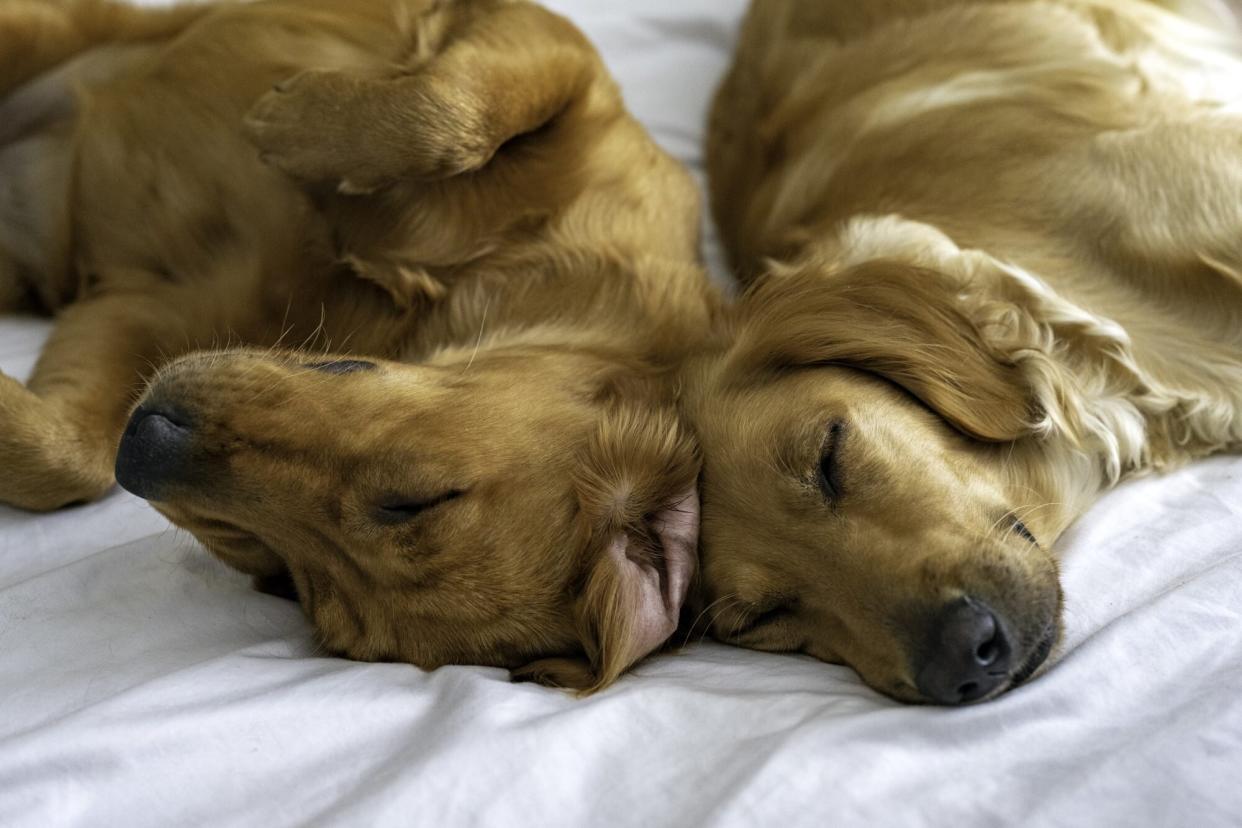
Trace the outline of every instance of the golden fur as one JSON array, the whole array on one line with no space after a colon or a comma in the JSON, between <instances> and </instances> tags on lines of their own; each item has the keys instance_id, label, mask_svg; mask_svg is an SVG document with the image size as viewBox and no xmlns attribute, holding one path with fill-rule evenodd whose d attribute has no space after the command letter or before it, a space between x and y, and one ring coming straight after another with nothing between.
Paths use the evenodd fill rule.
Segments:
<instances>
[{"instance_id":1,"label":"golden fur","mask_svg":"<svg viewBox=\"0 0 1242 828\"><path fill-rule=\"evenodd\" d=\"M57 314L55 329L27 386L0 375L0 502L44 510L99 496L111 486L118 439L147 379L152 381L124 439L141 442L144 421L191 435L183 476L143 494L224 560L272 591L296 591L326 647L355 658L405 660L428 668L449 662L494 663L544 681L586 690L604 686L671 634L694 561L697 453L678 423L667 378L680 353L708 326L714 301L697 261L698 198L688 174L657 148L627 111L594 49L570 23L530 3L499 0L281 0L142 11L105 0L5 0L0 18L0 310L32 307ZM168 471L149 459L138 479ZM186 356L198 348L246 346Z\"/></svg>"},{"instance_id":2,"label":"golden fur","mask_svg":"<svg viewBox=\"0 0 1242 828\"><path fill-rule=\"evenodd\" d=\"M988 696L1025 679L1043 659L1061 622L1054 542L1103 489L1131 476L1242 447L1242 156L1242 54L1234 25L1212 3L1129 0L755 0L712 116L709 152L715 214L738 269L753 286L736 309L722 351L690 365L686 406L704 451L702 557L705 609L719 638L760 649L800 651L853 666L871 686L902 700L927 701L916 676L938 608L965 596L991 605L1012 642L1013 662Z\"/></svg>"}]
</instances>

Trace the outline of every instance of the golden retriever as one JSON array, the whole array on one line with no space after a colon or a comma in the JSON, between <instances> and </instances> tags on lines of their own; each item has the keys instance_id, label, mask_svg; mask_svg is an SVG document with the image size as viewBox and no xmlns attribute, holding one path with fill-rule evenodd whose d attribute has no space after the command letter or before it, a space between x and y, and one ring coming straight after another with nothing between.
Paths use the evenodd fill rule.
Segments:
<instances>
[{"instance_id":1,"label":"golden retriever","mask_svg":"<svg viewBox=\"0 0 1242 828\"><path fill-rule=\"evenodd\" d=\"M722 350L689 366L685 404L703 451L701 570L704 608L715 635L731 643L852 665L872 687L902 701L954 704L991 698L1031 676L1058 641L1062 600L1054 543L1102 490L1128 477L1242 446L1242 61L1233 20L1217 19L1213 3L1129 0L755 0L712 116L709 151L714 210L736 265L752 286L736 308Z\"/></svg>"},{"instance_id":2,"label":"golden retriever","mask_svg":"<svg viewBox=\"0 0 1242 828\"><path fill-rule=\"evenodd\" d=\"M0 10L0 302L57 313L57 325L27 386L0 375L0 501L37 511L100 496L115 477L268 591L296 593L326 648L356 659L500 665L524 677L581 690L602 688L673 633L695 564L697 453L678 421L668 377L681 352L708 326L715 302L697 259L699 199L689 175L658 148L630 115L594 49L569 22L531 3L500 0L281 0L140 10L106 0L5 0Z\"/></svg>"}]
</instances>

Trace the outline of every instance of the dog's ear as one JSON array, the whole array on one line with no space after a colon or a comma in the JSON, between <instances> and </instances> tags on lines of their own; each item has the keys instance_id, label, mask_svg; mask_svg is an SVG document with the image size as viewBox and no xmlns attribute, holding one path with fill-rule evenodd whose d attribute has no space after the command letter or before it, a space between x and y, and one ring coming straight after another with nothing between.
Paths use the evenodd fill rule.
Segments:
<instances>
[{"instance_id":1,"label":"dog's ear","mask_svg":"<svg viewBox=\"0 0 1242 828\"><path fill-rule=\"evenodd\" d=\"M699 526L698 451L670 411L643 412L622 410L611 415L592 439L580 459L576 485L588 559L576 608L576 617L584 658L554 658L540 660L514 671L514 678L591 693L608 686L635 663L664 645L675 632L696 569Z\"/></svg>"},{"instance_id":2,"label":"dog's ear","mask_svg":"<svg viewBox=\"0 0 1242 828\"><path fill-rule=\"evenodd\" d=\"M730 357L729 375L746 382L765 372L789 367L838 363L884 376L909 391L964 433L986 441L1008 441L1032 433L1038 417L1033 396L1015 363L1003 349L989 342L971 315L979 300L958 279L937 271L895 261L875 260L831 273L815 266L777 270L766 277L742 300L737 336Z\"/></svg>"}]
</instances>

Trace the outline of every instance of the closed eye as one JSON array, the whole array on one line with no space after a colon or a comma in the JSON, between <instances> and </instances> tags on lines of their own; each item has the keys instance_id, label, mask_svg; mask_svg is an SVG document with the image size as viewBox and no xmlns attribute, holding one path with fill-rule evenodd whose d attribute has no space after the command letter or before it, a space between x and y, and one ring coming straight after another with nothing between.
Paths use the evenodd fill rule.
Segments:
<instances>
[{"instance_id":1,"label":"closed eye","mask_svg":"<svg viewBox=\"0 0 1242 828\"><path fill-rule=\"evenodd\" d=\"M407 522L429 511L464 496L465 492L460 490L452 490L432 498L422 499L391 498L380 502L377 508L377 517L380 523L393 524Z\"/></svg>"},{"instance_id":2,"label":"closed eye","mask_svg":"<svg viewBox=\"0 0 1242 828\"><path fill-rule=\"evenodd\" d=\"M1013 531L1021 537L1031 543L1038 546L1038 540L1024 523L1016 518L1014 518L1012 528Z\"/></svg>"},{"instance_id":3,"label":"closed eye","mask_svg":"<svg viewBox=\"0 0 1242 828\"><path fill-rule=\"evenodd\" d=\"M376 369L376 364L362 360L345 359L310 363L303 366L308 369L330 374L341 375L372 370Z\"/></svg>"},{"instance_id":4,"label":"closed eye","mask_svg":"<svg viewBox=\"0 0 1242 828\"><path fill-rule=\"evenodd\" d=\"M831 423L820 456L817 474L817 483L825 498L831 502L838 500L843 495L842 474L839 459L840 452L846 436L846 429L844 421L836 420Z\"/></svg>"},{"instance_id":5,"label":"closed eye","mask_svg":"<svg viewBox=\"0 0 1242 828\"><path fill-rule=\"evenodd\" d=\"M733 631L732 637L737 638L747 635L771 624L784 620L793 614L792 603L780 602L766 609L762 609L744 620L741 625Z\"/></svg>"}]
</instances>

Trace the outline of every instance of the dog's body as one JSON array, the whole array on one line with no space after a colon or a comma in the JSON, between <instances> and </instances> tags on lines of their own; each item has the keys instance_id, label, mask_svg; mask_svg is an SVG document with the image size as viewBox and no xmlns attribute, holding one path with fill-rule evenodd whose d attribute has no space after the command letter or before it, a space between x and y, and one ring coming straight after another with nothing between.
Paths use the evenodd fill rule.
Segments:
<instances>
[{"instance_id":1,"label":"dog's body","mask_svg":"<svg viewBox=\"0 0 1242 828\"><path fill-rule=\"evenodd\" d=\"M1115 0L879 0L868 3L756 0L714 111L709 155L715 213L739 270L759 282L741 304L725 355L696 365L690 405L705 450L703 569L711 601L730 597L741 608L723 614L717 630L726 639L769 649L798 649L855 666L871 684L899 698L955 703L997 693L1034 671L1052 643L1060 602L1051 544L1105 487L1131 475L1242 446L1242 124L1242 62L1233 23L1212 4ZM1210 30L1189 20L1217 20Z\"/></svg>"},{"instance_id":2,"label":"dog's body","mask_svg":"<svg viewBox=\"0 0 1242 828\"><path fill-rule=\"evenodd\" d=\"M712 314L713 297L697 263L698 199L692 181L632 120L591 45L568 22L529 3L500 0L286 0L138 11L104 0L37 0L0 5L0 311L31 305L58 314L57 326L27 387L0 375L0 501L37 510L95 497L112 485L117 443L144 381L161 369L126 435L117 472L232 565L267 580L289 576L329 647L356 657L434 664L468 660L516 667L549 654L529 674L581 688L604 685L672 632L691 560L693 517L667 511L692 500L695 454L676 426L661 377ZM199 347L297 345L389 360L382 364L243 350L171 361ZM651 584L649 555L667 542L679 545L678 570Z\"/></svg>"}]
</instances>

